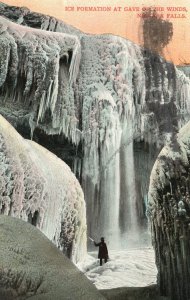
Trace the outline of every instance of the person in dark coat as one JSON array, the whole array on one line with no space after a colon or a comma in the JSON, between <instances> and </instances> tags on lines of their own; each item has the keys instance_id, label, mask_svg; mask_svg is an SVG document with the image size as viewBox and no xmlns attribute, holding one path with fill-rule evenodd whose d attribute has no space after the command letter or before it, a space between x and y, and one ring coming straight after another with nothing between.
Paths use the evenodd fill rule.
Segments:
<instances>
[{"instance_id":1,"label":"person in dark coat","mask_svg":"<svg viewBox=\"0 0 190 300\"><path fill-rule=\"evenodd\" d=\"M97 247L99 247L98 257L100 260L100 266L102 266L102 259L104 259L105 263L107 262L108 258L108 251L106 243L105 244L104 239L102 236L101 240L102 241L98 243L94 242L94 245Z\"/></svg>"}]
</instances>

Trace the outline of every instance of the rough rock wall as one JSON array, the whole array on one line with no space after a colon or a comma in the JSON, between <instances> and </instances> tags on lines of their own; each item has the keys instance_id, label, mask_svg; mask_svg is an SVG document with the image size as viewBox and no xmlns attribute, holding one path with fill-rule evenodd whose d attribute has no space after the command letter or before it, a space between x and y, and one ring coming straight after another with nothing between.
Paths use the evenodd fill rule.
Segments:
<instances>
[{"instance_id":1,"label":"rough rock wall","mask_svg":"<svg viewBox=\"0 0 190 300\"><path fill-rule=\"evenodd\" d=\"M69 257L75 262L81 259L86 252L86 209L82 190L76 178L67 165L53 154L44 148L34 142L28 140L24 140L8 122L0 115L0 213L20 218L31 223L38 228L52 241Z\"/></svg>"},{"instance_id":2,"label":"rough rock wall","mask_svg":"<svg viewBox=\"0 0 190 300\"><path fill-rule=\"evenodd\" d=\"M96 237L103 234L113 240L132 228L136 231L139 225L139 218L144 219L149 174L155 159L155 155L161 148L189 118L189 102L190 80L172 64L155 54L143 49L129 41L122 38L110 35L93 36L82 34L69 36L62 33L50 33L46 31L30 29L13 24L7 21L6 28L2 33L2 52L9 66L5 77L2 71L3 84L1 90L1 112L16 127L20 121L24 127L28 118L32 133L37 128L45 131L47 135L63 135L75 146L76 152L79 145L82 150L82 157L73 158L73 168L81 181L87 203L87 212L89 233ZM136 145L141 142L145 144L151 153L146 162L146 167L142 169L139 163L142 156L146 156L146 149L134 152ZM3 48L10 49L19 57L18 66L12 68L10 56L5 55ZM57 27L51 30L61 31L65 29ZM7 38L13 44L7 46ZM10 15L5 9L2 14ZM137 194L135 190L138 183L139 188ZM12 87L12 77L16 78ZM40 20L40 29L44 23ZM34 22L25 24L34 26ZM23 32L21 40L19 32Z\"/></svg>"},{"instance_id":3,"label":"rough rock wall","mask_svg":"<svg viewBox=\"0 0 190 300\"><path fill-rule=\"evenodd\" d=\"M42 233L33 226L18 219L0 215L0 222L0 298L3 300L24 300L28 299L37 300L50 300L54 299L59 300L69 300L73 299L90 300L105 300L105 299L90 281L72 264L70 260L63 255Z\"/></svg>"},{"instance_id":4,"label":"rough rock wall","mask_svg":"<svg viewBox=\"0 0 190 300\"><path fill-rule=\"evenodd\" d=\"M190 122L188 122L180 131L176 139L163 148L155 164L151 174L149 193L149 208L148 210L151 222L153 237L153 243L156 254L156 262L158 269L158 282L162 295L166 295L170 296L172 300L188 300L190 297L190 288L189 284L190 276L190 192Z\"/></svg>"}]
</instances>

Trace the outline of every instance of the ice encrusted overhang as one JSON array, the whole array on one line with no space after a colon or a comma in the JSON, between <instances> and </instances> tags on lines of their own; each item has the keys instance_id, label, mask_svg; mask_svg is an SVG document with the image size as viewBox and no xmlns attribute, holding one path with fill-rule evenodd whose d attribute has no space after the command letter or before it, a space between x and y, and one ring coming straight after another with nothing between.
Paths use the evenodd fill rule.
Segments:
<instances>
[{"instance_id":1,"label":"ice encrusted overhang","mask_svg":"<svg viewBox=\"0 0 190 300\"><path fill-rule=\"evenodd\" d=\"M0 115L0 213L18 218L31 223L39 229L59 248L69 257L75 262L79 261L86 253L86 209L83 192L78 181L67 165L63 161L41 146L34 142L23 139L9 123Z\"/></svg>"},{"instance_id":2,"label":"ice encrusted overhang","mask_svg":"<svg viewBox=\"0 0 190 300\"><path fill-rule=\"evenodd\" d=\"M150 177L149 198L148 212L151 223L153 238L153 243L156 255L156 262L158 269L158 282L162 295L166 295L175 300L188 300L190 296L189 282L190 278L189 268L190 264L190 180L190 121L180 131L176 139L163 148L158 157L155 163Z\"/></svg>"},{"instance_id":3,"label":"ice encrusted overhang","mask_svg":"<svg viewBox=\"0 0 190 300\"><path fill-rule=\"evenodd\" d=\"M1 53L0 88L1 113L14 124L14 119L29 118L32 132L36 126L42 129L48 134L62 134L74 144L78 144L80 140L85 139L84 143L97 151L106 139L107 149L109 145L109 136L114 127L124 127L126 123L132 122L132 131L138 133L137 135L149 141L159 132L171 131L173 126L180 122L177 118L177 114L181 115L183 120L185 114L190 110L187 101L189 94L189 79L172 65L157 55L143 49L131 42L119 37L108 35L96 36L80 35L80 39L75 35L71 35L61 32L55 32L31 28L13 23L0 16L1 31L0 49ZM53 30L64 31L62 27L56 26ZM20 17L26 17L27 13L25 8ZM170 118L165 117L165 111L170 114ZM41 26L40 27L51 31L51 28ZM74 84L78 74L78 82ZM18 7L14 12L18 14Z\"/></svg>"},{"instance_id":4,"label":"ice encrusted overhang","mask_svg":"<svg viewBox=\"0 0 190 300\"><path fill-rule=\"evenodd\" d=\"M1 53L0 67L1 107L5 106L4 110L15 110L22 115L30 114L30 124L32 129L39 126L50 133L62 133L76 144L78 139L77 130L78 121L75 116L74 94L72 86L76 79L78 73L81 55L81 47L78 37L64 33L54 33L22 26L11 22L0 16L0 55ZM43 124L44 119L46 123L44 128Z\"/></svg>"}]
</instances>

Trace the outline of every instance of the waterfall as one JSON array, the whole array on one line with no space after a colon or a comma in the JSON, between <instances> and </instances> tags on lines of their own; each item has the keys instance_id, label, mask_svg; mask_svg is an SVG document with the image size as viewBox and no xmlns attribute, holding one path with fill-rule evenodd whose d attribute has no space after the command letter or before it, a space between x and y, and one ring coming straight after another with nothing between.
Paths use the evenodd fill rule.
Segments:
<instances>
[{"instance_id":1,"label":"waterfall","mask_svg":"<svg viewBox=\"0 0 190 300\"><path fill-rule=\"evenodd\" d=\"M14 24L0 17L1 44L2 56L0 72L1 98L0 111L17 126L20 122L24 128L26 119L31 127L40 129L47 135L60 135L58 146L65 146L61 140L71 143L75 151L80 144L82 150L81 163L75 162L75 173L79 174L87 205L88 231L93 238L98 239L103 235L109 240L110 246L128 246L130 237L134 236L137 241L137 234L141 228L141 219L145 217L144 199L147 194L147 185L150 174L150 167L142 170L138 170L138 161L145 155L147 164L151 165L155 159L154 153L146 154L156 147L155 153L159 151L165 142L165 137L175 135L177 129L183 125L189 117L189 110L190 80L182 72L177 70L173 64L166 61L155 53L145 50L125 39L111 35L93 36L81 34L80 38L75 35L43 31ZM140 149L141 142L146 143L148 150ZM140 154L135 153L134 148L139 143ZM139 139L134 135L139 130Z\"/></svg>"},{"instance_id":2,"label":"waterfall","mask_svg":"<svg viewBox=\"0 0 190 300\"><path fill-rule=\"evenodd\" d=\"M120 189L120 214L119 218L120 228L120 237L121 243L120 243L122 247L127 247L133 245L134 239L136 240L138 236L139 230L138 222L137 205L136 181L135 176L134 154L133 143L133 131L132 122L126 124L123 130L120 154L120 172L121 176Z\"/></svg>"},{"instance_id":3,"label":"waterfall","mask_svg":"<svg viewBox=\"0 0 190 300\"><path fill-rule=\"evenodd\" d=\"M114 248L119 246L120 239L119 218L120 194L120 184L121 180L120 175L120 154L117 148L120 143L121 135L121 131L120 129L114 134L115 136L114 142L111 149L114 154L113 159L107 161L106 167L103 171L102 177L103 181L101 186L102 190L101 195L101 200L103 205L101 206L100 217L103 220L102 225L102 231L108 241L111 248ZM108 157L109 159L109 154Z\"/></svg>"}]
</instances>

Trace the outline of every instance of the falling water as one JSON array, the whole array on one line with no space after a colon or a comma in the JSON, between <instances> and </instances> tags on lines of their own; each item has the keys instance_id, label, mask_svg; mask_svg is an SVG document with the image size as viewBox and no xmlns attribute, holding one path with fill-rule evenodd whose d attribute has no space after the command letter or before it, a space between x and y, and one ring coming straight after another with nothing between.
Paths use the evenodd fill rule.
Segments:
<instances>
[{"instance_id":1,"label":"falling water","mask_svg":"<svg viewBox=\"0 0 190 300\"><path fill-rule=\"evenodd\" d=\"M106 163L103 167L103 171L100 176L101 176L101 190L102 192L100 196L101 201L100 220L102 220L102 231L103 235L105 235L107 240L109 244L109 247L114 248L119 246L120 237L119 220L120 193L120 180L121 182L120 173L120 154L118 150L118 146L121 142L121 129L118 125L118 120L116 116L115 120L113 117L113 123L115 128L113 129L108 148L104 146L103 153L104 151L103 159Z\"/></svg>"},{"instance_id":2,"label":"falling water","mask_svg":"<svg viewBox=\"0 0 190 300\"><path fill-rule=\"evenodd\" d=\"M120 219L121 241L121 246L126 247L137 242L139 230L138 223L137 207L136 205L137 197L136 192L135 169L134 162L133 139L133 132L132 125L128 124L124 128L122 136L122 144L120 154L120 168L121 180L120 191L121 189L120 198Z\"/></svg>"},{"instance_id":3,"label":"falling water","mask_svg":"<svg viewBox=\"0 0 190 300\"><path fill-rule=\"evenodd\" d=\"M120 171L119 153L117 153L114 159L110 164L104 175L104 184L105 188L103 190L105 194L104 195L102 199L103 199L103 203L101 219L104 219L102 231L106 237L109 243L110 247L114 248L119 245L120 236L119 223L119 206L120 192L119 188L120 184L120 174L119 169Z\"/></svg>"}]
</instances>

